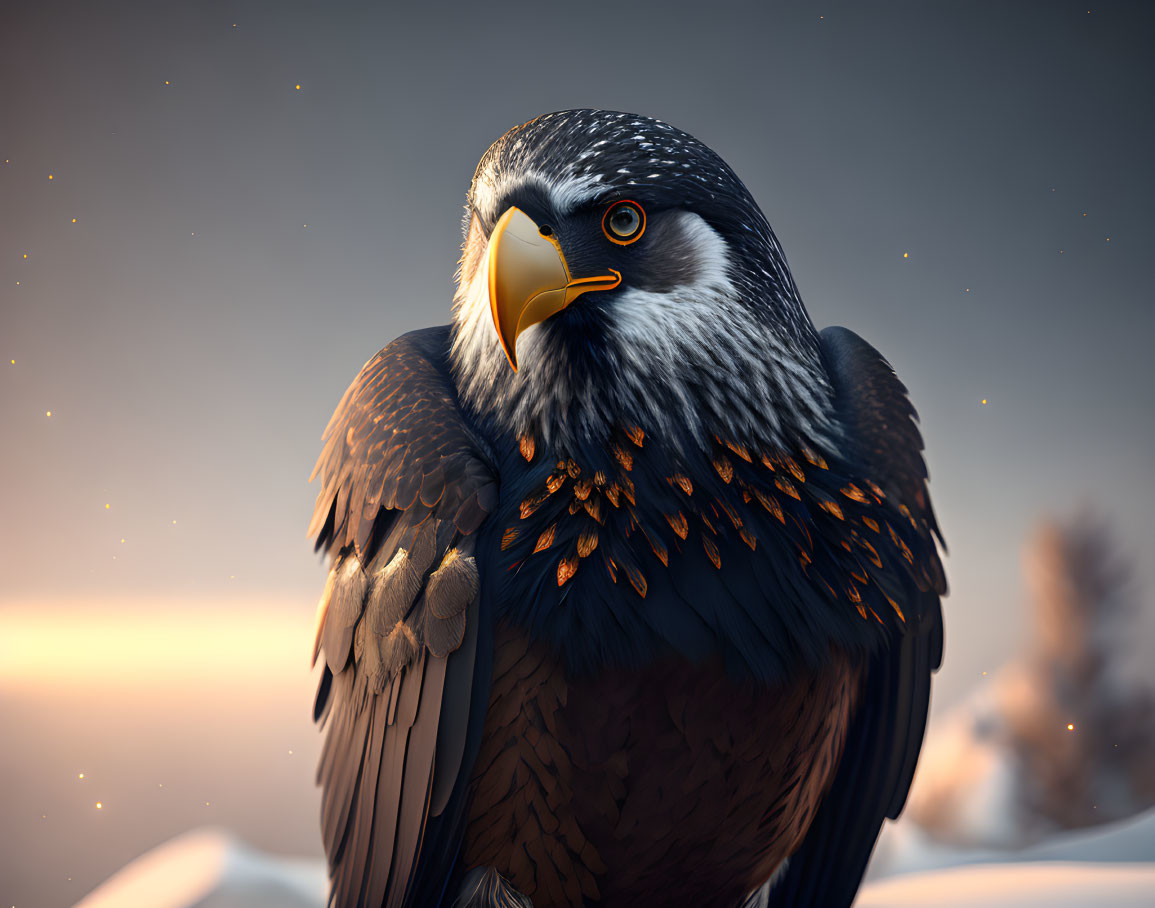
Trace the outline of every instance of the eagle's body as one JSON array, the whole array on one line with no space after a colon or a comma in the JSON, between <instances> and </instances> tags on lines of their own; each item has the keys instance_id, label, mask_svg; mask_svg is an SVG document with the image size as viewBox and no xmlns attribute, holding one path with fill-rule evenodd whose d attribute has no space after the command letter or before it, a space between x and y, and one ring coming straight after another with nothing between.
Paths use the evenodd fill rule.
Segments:
<instances>
[{"instance_id":1,"label":"eagle's body","mask_svg":"<svg viewBox=\"0 0 1155 908\"><path fill-rule=\"evenodd\" d=\"M536 893L535 904L580 905L584 899L605 906L678 905L733 907L763 884L801 842L842 753L859 677L844 658L769 688L729 676L718 660L690 666L677 657L658 659L639 670L617 668L590 677L570 678L544 646L509 626L498 626L495 675L463 851L466 866L498 867L519 891Z\"/></svg>"},{"instance_id":2,"label":"eagle's body","mask_svg":"<svg viewBox=\"0 0 1155 908\"><path fill-rule=\"evenodd\" d=\"M322 822L338 905L739 905L774 876L770 905L849 905L884 816L900 811L922 739L931 672L941 657L941 576L918 434L904 388L875 350L845 329L813 330L769 227L735 175L703 145L658 121L601 111L573 111L541 118L507 134L483 158L472 187L454 324L401 337L366 365L334 414L318 469L324 479L312 530L335 561L321 604L318 644L327 661L317 707L329 726L319 774L325 789ZM544 285L524 275L551 262L555 246L567 284L543 314ZM624 218L625 243L606 220L623 203L645 216Z\"/></svg>"}]
</instances>

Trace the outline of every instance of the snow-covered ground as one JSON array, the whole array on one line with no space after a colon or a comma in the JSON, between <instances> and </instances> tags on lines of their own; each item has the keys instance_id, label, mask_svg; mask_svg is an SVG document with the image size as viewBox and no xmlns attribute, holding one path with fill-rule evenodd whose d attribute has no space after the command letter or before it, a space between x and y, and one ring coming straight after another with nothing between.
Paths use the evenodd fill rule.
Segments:
<instances>
[{"instance_id":1,"label":"snow-covered ground","mask_svg":"<svg viewBox=\"0 0 1155 908\"><path fill-rule=\"evenodd\" d=\"M871 876L876 877L864 887L856 904L860 908L903 908L907 906L1051 908L1094 906L1101 908L1128 908L1155 905L1155 810L1139 818L1084 833L1067 835L1017 853L950 850L901 835L886 835ZM222 829L204 828L181 835L134 860L79 903L75 908L323 908L327 884L324 864L316 860L279 858L254 851Z\"/></svg>"},{"instance_id":2,"label":"snow-covered ground","mask_svg":"<svg viewBox=\"0 0 1155 908\"><path fill-rule=\"evenodd\" d=\"M128 864L77 904L76 908L252 908L317 908L324 905L327 888L327 876L323 862L311 859L291 859L267 855L251 849L226 831L213 827L204 827L181 835L155 848Z\"/></svg>"},{"instance_id":3,"label":"snow-covered ground","mask_svg":"<svg viewBox=\"0 0 1155 908\"><path fill-rule=\"evenodd\" d=\"M974 865L893 878L864 887L855 905L860 908L924 908L931 905L941 908L960 908L974 906L985 908L1134 908L1149 908L1155 901L1155 864L1040 863L1035 864Z\"/></svg>"},{"instance_id":4,"label":"snow-covered ground","mask_svg":"<svg viewBox=\"0 0 1155 908\"><path fill-rule=\"evenodd\" d=\"M1077 862L1087 864L1133 863L1155 865L1155 809L1138 816L1112 824L1057 835L1047 841L1019 850L954 848L937 843L912 823L887 824L876 847L867 876L868 881L928 872L964 865L1028 864Z\"/></svg>"}]
</instances>

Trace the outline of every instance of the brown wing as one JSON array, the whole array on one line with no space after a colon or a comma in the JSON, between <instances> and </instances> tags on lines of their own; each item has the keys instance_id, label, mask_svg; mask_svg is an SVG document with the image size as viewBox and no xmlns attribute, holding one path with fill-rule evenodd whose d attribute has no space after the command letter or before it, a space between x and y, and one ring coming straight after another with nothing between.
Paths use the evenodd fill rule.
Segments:
<instances>
[{"instance_id":1,"label":"brown wing","mask_svg":"<svg viewBox=\"0 0 1155 908\"><path fill-rule=\"evenodd\" d=\"M325 662L314 715L327 727L317 778L322 787L322 831L333 883L329 903L341 906L398 906L412 903L413 891L434 875L451 873L452 855L423 854L423 841L454 833L464 789L466 740L474 694L479 616L479 576L474 558L475 532L496 502L496 480L485 453L462 419L445 360L449 332L443 327L402 336L367 363L343 397L324 434L325 444L313 475L322 479L310 532L331 556L332 567L319 605L314 660L323 653Z\"/></svg>"},{"instance_id":2,"label":"brown wing","mask_svg":"<svg viewBox=\"0 0 1155 908\"><path fill-rule=\"evenodd\" d=\"M922 456L923 444L907 391L888 363L874 348L846 328L828 328L821 333L822 351L835 393L835 406L854 458L865 477L876 483L914 525L922 542L913 556L901 607L907 619L888 647L872 657L836 777L804 841L772 888L762 890L746 904L750 907L849 906L854 899L884 818L897 818L904 805L923 740L929 702L931 674L941 663L943 639L940 597L946 593L946 581L934 540L940 536L926 486L927 472Z\"/></svg>"}]
</instances>

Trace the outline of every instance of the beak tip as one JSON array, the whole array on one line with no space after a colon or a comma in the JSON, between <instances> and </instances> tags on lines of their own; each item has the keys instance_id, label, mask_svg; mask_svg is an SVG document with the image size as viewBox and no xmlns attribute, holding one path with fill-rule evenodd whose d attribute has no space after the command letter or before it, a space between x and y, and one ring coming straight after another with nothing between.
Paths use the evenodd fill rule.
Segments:
<instances>
[{"instance_id":1,"label":"beak tip","mask_svg":"<svg viewBox=\"0 0 1155 908\"><path fill-rule=\"evenodd\" d=\"M511 345L507 345L503 342L501 345L502 349L511 368L515 373L518 371L518 367L515 349Z\"/></svg>"}]
</instances>

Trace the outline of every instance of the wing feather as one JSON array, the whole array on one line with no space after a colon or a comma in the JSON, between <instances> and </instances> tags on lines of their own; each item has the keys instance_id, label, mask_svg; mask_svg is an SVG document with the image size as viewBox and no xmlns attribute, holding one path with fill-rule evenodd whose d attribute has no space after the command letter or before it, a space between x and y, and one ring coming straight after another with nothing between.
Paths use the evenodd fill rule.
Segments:
<instances>
[{"instance_id":1,"label":"wing feather","mask_svg":"<svg viewBox=\"0 0 1155 908\"><path fill-rule=\"evenodd\" d=\"M477 644L485 616L480 604L474 535L496 504L496 477L484 445L473 435L459 409L446 360L448 332L444 327L405 335L371 359L347 391L325 431L323 448L313 475L321 483L310 531L333 564L319 608L316 656L325 656L314 713L327 732L317 775L323 790L321 823L332 883L330 905L379 907L415 904L415 881L442 889L453 868L467 766L467 740L480 719L474 678L487 663ZM431 831L446 848L422 850Z\"/></svg>"}]
</instances>

